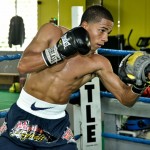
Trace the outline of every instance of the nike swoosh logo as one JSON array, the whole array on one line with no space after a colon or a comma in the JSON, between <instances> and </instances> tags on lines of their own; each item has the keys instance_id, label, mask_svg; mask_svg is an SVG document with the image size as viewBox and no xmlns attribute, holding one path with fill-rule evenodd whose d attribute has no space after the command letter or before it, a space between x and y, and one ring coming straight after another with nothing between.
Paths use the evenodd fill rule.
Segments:
<instances>
[{"instance_id":1,"label":"nike swoosh logo","mask_svg":"<svg viewBox=\"0 0 150 150\"><path fill-rule=\"evenodd\" d=\"M35 102L31 105L31 109L35 111L42 110L51 109L55 107L47 107L41 108L43 107L37 107L35 106Z\"/></svg>"}]
</instances>

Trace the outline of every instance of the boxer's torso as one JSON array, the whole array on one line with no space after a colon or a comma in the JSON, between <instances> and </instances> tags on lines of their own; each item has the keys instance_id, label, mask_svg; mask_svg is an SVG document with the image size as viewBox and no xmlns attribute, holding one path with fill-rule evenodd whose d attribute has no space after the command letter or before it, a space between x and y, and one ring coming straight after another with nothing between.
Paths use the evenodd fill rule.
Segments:
<instances>
[{"instance_id":1,"label":"boxer's torso","mask_svg":"<svg viewBox=\"0 0 150 150\"><path fill-rule=\"evenodd\" d=\"M69 58L59 64L36 73L29 74L24 88L26 92L40 99L48 102L53 103L63 104L68 102L71 93L72 93L79 89L82 85L89 81L94 77L95 77L95 73L94 72L100 67L98 62L97 65L94 61L94 57L103 57L96 54L92 54L88 56L84 56L77 54L77 55L71 58Z\"/></svg>"}]
</instances>

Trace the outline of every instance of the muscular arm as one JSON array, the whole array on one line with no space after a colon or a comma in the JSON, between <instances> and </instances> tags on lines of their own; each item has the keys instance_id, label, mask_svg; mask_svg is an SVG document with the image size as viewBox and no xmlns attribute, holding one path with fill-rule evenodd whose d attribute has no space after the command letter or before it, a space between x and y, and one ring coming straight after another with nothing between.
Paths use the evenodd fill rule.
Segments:
<instances>
[{"instance_id":1,"label":"muscular arm","mask_svg":"<svg viewBox=\"0 0 150 150\"><path fill-rule=\"evenodd\" d=\"M28 46L23 53L23 54L18 64L18 70L20 74L29 73L39 71L46 68L48 66L46 66L42 57L41 52L45 50L45 49L54 45L58 40L61 36L61 35L65 33L68 29L67 29L63 27L59 27L49 23L48 23L44 25L39 29L39 30L36 35Z\"/></svg>"},{"instance_id":2,"label":"muscular arm","mask_svg":"<svg viewBox=\"0 0 150 150\"><path fill-rule=\"evenodd\" d=\"M102 65L101 64L102 68L98 71L97 70L97 74L100 78L100 79L103 84L107 89L109 91L124 105L130 107L132 107L135 103L137 99L140 96L137 94L133 93L130 86L128 86L122 82L118 76L113 72L110 62L106 59L104 59Z\"/></svg>"}]
</instances>

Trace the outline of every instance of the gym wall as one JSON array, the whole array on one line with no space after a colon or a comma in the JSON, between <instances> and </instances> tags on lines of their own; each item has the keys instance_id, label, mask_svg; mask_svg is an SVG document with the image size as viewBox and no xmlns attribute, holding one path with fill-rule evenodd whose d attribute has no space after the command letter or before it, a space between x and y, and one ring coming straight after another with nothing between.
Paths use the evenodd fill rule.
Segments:
<instances>
[{"instance_id":1,"label":"gym wall","mask_svg":"<svg viewBox=\"0 0 150 150\"><path fill-rule=\"evenodd\" d=\"M85 4L86 6L85 0L38 0L41 1L41 4L38 4L38 27L39 27L43 24L47 22L52 18L50 17L56 17L57 19L59 14L59 24L62 26L64 26L68 28L71 28L72 24L70 23L72 22L71 17L71 7L74 6L83 6L84 10L85 8ZM58 9L59 7L59 11Z\"/></svg>"},{"instance_id":2,"label":"gym wall","mask_svg":"<svg viewBox=\"0 0 150 150\"><path fill-rule=\"evenodd\" d=\"M140 36L150 36L150 30L149 26L150 22L150 12L149 5L150 7L150 2L149 0L145 0L141 1L142 0L103 0L103 5L108 8L111 12L113 16L115 21L115 25L111 35L124 34L126 40L131 29L133 29L132 36L131 34L130 42L133 47L138 50L139 49L136 45L137 42ZM85 11L86 6L86 2L89 0L38 0L39 2L41 1L41 4L38 4L38 27L39 27L43 24L49 21L51 17L58 17L58 1L59 3L59 24L68 28L71 28L71 7L74 6L83 6ZM118 20L120 17L120 28L118 28Z\"/></svg>"},{"instance_id":3,"label":"gym wall","mask_svg":"<svg viewBox=\"0 0 150 150\"><path fill-rule=\"evenodd\" d=\"M133 29L133 31L130 38L130 42L133 47L137 50L139 50L139 47L136 46L137 40L138 42L139 37L150 37L150 27L149 29L150 21L150 11L149 7L150 5L150 1L148 0L142 0L144 1L138 0L103 0L103 5L108 8L111 12L113 16L115 21L115 25L111 35L124 34L126 40L131 29ZM120 30L118 27L118 20L120 20Z\"/></svg>"}]
</instances>

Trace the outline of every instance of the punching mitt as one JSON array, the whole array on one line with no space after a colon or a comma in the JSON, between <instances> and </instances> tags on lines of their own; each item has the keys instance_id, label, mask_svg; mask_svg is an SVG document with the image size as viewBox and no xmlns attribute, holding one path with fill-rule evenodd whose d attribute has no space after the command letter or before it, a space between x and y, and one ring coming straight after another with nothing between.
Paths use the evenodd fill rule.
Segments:
<instances>
[{"instance_id":1,"label":"punching mitt","mask_svg":"<svg viewBox=\"0 0 150 150\"><path fill-rule=\"evenodd\" d=\"M127 83L133 84L132 91L136 93L141 94L146 87L150 85L150 78L148 78L148 74L150 73L150 54L149 54L145 52L139 51L132 54L127 55L121 62L119 66L118 74L122 80L123 81L126 83Z\"/></svg>"},{"instance_id":2,"label":"punching mitt","mask_svg":"<svg viewBox=\"0 0 150 150\"><path fill-rule=\"evenodd\" d=\"M135 82L135 78L133 77L134 78L129 78L127 75L126 69L127 65L128 58L132 55L130 54L128 55L122 59L122 60L119 66L118 70L118 74L120 78L124 83L129 84L133 84Z\"/></svg>"}]
</instances>

